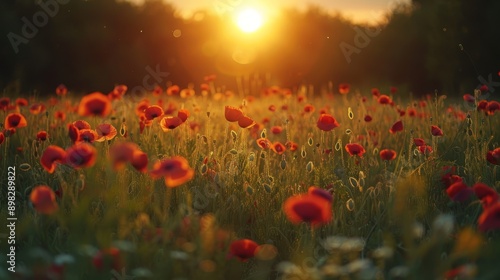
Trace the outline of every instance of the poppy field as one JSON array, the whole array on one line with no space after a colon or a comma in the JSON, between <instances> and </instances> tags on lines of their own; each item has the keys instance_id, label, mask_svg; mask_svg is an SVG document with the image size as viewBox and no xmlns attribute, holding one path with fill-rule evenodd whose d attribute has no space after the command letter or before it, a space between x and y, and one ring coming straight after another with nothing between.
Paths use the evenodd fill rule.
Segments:
<instances>
[{"instance_id":1,"label":"poppy field","mask_svg":"<svg viewBox=\"0 0 500 280\"><path fill-rule=\"evenodd\" d=\"M257 77L247 80L237 89L227 89L213 74L185 88L171 83L157 86L153 91L133 92L124 85L117 85L108 92L77 93L60 84L53 93L24 95L6 91L0 101L0 160L2 189L0 200L1 279L498 279L500 275L500 129L499 104L485 85L458 98L435 93L415 98L395 87L361 88L348 84L332 85L322 90L306 85L292 89L266 84Z\"/></svg>"}]
</instances>

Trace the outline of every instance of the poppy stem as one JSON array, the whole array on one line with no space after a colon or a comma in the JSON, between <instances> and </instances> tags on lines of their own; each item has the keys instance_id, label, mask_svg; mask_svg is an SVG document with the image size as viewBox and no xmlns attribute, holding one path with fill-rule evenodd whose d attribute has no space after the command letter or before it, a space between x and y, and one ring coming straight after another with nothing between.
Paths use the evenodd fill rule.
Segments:
<instances>
[{"instance_id":1,"label":"poppy stem","mask_svg":"<svg viewBox=\"0 0 500 280\"><path fill-rule=\"evenodd\" d=\"M172 188L168 187L166 187L165 194L164 202L164 206L163 221L168 221L168 218L169 216L172 193Z\"/></svg>"},{"instance_id":2,"label":"poppy stem","mask_svg":"<svg viewBox=\"0 0 500 280\"><path fill-rule=\"evenodd\" d=\"M326 137L325 133L326 132L322 130L321 132L320 143L322 143L324 145L323 150L327 149L328 147L328 137Z\"/></svg>"},{"instance_id":3,"label":"poppy stem","mask_svg":"<svg viewBox=\"0 0 500 280\"><path fill-rule=\"evenodd\" d=\"M186 201L185 206L186 204L187 211L188 216L191 216L193 211L192 208L193 203L192 200L191 192L189 191L187 191L186 194Z\"/></svg>"},{"instance_id":4,"label":"poppy stem","mask_svg":"<svg viewBox=\"0 0 500 280\"><path fill-rule=\"evenodd\" d=\"M384 160L384 175L385 183L387 183L388 179L388 160Z\"/></svg>"},{"instance_id":5,"label":"poppy stem","mask_svg":"<svg viewBox=\"0 0 500 280\"><path fill-rule=\"evenodd\" d=\"M310 231L311 235L310 240L311 238L311 244L314 244L315 236L315 229L311 224L311 229Z\"/></svg>"},{"instance_id":6,"label":"poppy stem","mask_svg":"<svg viewBox=\"0 0 500 280\"><path fill-rule=\"evenodd\" d=\"M437 155L438 149L436 136L431 136L432 138L432 145L434 150L434 154L435 152Z\"/></svg>"}]
</instances>

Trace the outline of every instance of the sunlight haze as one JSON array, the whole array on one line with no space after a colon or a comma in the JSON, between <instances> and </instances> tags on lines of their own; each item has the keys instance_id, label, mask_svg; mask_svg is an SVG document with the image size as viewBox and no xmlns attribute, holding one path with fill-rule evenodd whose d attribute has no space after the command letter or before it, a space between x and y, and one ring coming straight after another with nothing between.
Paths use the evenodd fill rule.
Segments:
<instances>
[{"instance_id":1,"label":"sunlight haze","mask_svg":"<svg viewBox=\"0 0 500 280\"><path fill-rule=\"evenodd\" d=\"M338 12L350 19L356 22L366 22L373 23L381 20L386 12L393 8L396 4L410 2L407 0L354 0L350 1L330 0L310 0L308 1L294 0L257 1L233 0L199 0L193 1L172 0L164 2L171 3L183 15L189 16L193 12L199 9L209 9L214 10L215 5L230 5L224 7L231 8L230 3L234 3L234 10L240 6L264 6L272 12L280 8L291 8L305 9L309 6L316 6L322 8L331 13ZM136 3L142 3L146 0L127 0Z\"/></svg>"}]
</instances>

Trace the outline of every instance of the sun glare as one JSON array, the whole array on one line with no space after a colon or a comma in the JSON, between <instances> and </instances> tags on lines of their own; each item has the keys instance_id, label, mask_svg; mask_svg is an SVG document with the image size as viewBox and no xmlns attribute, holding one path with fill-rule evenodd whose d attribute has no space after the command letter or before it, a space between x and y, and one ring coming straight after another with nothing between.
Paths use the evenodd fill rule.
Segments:
<instances>
[{"instance_id":1,"label":"sun glare","mask_svg":"<svg viewBox=\"0 0 500 280\"><path fill-rule=\"evenodd\" d=\"M243 10L238 14L237 19L237 24L240 29L244 32L249 33L255 32L257 30L261 27L263 23L263 19L262 14L257 10L252 8L248 8Z\"/></svg>"}]
</instances>

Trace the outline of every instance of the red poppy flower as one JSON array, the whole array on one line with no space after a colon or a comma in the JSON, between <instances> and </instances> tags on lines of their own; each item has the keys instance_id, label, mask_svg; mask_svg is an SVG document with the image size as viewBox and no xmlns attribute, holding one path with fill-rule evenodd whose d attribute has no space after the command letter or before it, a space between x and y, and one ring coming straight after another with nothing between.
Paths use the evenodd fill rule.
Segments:
<instances>
[{"instance_id":1,"label":"red poppy flower","mask_svg":"<svg viewBox=\"0 0 500 280\"><path fill-rule=\"evenodd\" d=\"M379 89L375 88L372 88L371 91L372 95L376 97L379 97L380 96L380 92Z\"/></svg>"},{"instance_id":2,"label":"red poppy flower","mask_svg":"<svg viewBox=\"0 0 500 280\"><path fill-rule=\"evenodd\" d=\"M115 127L112 125L107 123L104 123L100 124L96 127L97 139L95 139L95 141L102 142L106 140L111 140L117 135L117 131Z\"/></svg>"},{"instance_id":3,"label":"red poppy flower","mask_svg":"<svg viewBox=\"0 0 500 280\"><path fill-rule=\"evenodd\" d=\"M404 127L403 128L403 124L401 120L396 122L395 122L390 129L389 132L393 134L398 132L402 131Z\"/></svg>"},{"instance_id":4,"label":"red poppy flower","mask_svg":"<svg viewBox=\"0 0 500 280\"><path fill-rule=\"evenodd\" d=\"M39 131L36 136L37 140L40 141L45 141L48 137L48 133L45 131Z\"/></svg>"},{"instance_id":5,"label":"red poppy flower","mask_svg":"<svg viewBox=\"0 0 500 280\"><path fill-rule=\"evenodd\" d=\"M125 94L128 88L126 85L116 85L112 91L108 94L108 98L111 100L120 100Z\"/></svg>"},{"instance_id":6,"label":"red poppy flower","mask_svg":"<svg viewBox=\"0 0 500 280\"><path fill-rule=\"evenodd\" d=\"M14 128L15 129L28 126L27 125L27 122L24 116L18 113L11 113L7 115L4 122L4 126L7 130L8 129Z\"/></svg>"},{"instance_id":7,"label":"red poppy flower","mask_svg":"<svg viewBox=\"0 0 500 280\"><path fill-rule=\"evenodd\" d=\"M255 125L257 123L254 120L249 117L245 115L243 115L238 121L238 125L242 128L249 128Z\"/></svg>"},{"instance_id":8,"label":"red poppy flower","mask_svg":"<svg viewBox=\"0 0 500 280\"><path fill-rule=\"evenodd\" d=\"M56 111L55 113L54 111L54 116L56 120L59 120L63 122L66 120L66 113L65 113L62 111Z\"/></svg>"},{"instance_id":9,"label":"red poppy flower","mask_svg":"<svg viewBox=\"0 0 500 280\"><path fill-rule=\"evenodd\" d=\"M171 96L175 95L179 95L180 89L178 85L171 85L173 86L168 87L166 91L167 95Z\"/></svg>"},{"instance_id":10,"label":"red poppy flower","mask_svg":"<svg viewBox=\"0 0 500 280\"><path fill-rule=\"evenodd\" d=\"M444 166L443 169L443 173L441 177L441 181L445 187L446 188L447 188L454 183L463 181L461 177L457 175L455 175L456 171L456 167L455 166L449 167L451 166Z\"/></svg>"},{"instance_id":11,"label":"red poppy flower","mask_svg":"<svg viewBox=\"0 0 500 280\"><path fill-rule=\"evenodd\" d=\"M241 110L241 109L231 106L225 106L225 117L227 121L231 122L235 122L239 120L243 115L243 113Z\"/></svg>"},{"instance_id":12,"label":"red poppy flower","mask_svg":"<svg viewBox=\"0 0 500 280\"><path fill-rule=\"evenodd\" d=\"M372 121L372 117L369 115L367 115L364 117L364 121L367 122L371 122Z\"/></svg>"},{"instance_id":13,"label":"red poppy flower","mask_svg":"<svg viewBox=\"0 0 500 280\"><path fill-rule=\"evenodd\" d=\"M390 104L392 101L390 97L386 95L380 95L378 98L378 103L381 104Z\"/></svg>"},{"instance_id":14,"label":"red poppy flower","mask_svg":"<svg viewBox=\"0 0 500 280\"><path fill-rule=\"evenodd\" d=\"M116 143L111 146L109 152L110 158L113 165L113 168L118 169L123 168L124 164L131 161L133 157L133 153L137 150L139 150L139 148L135 143L129 142L119 142L121 143Z\"/></svg>"},{"instance_id":15,"label":"red poppy flower","mask_svg":"<svg viewBox=\"0 0 500 280\"><path fill-rule=\"evenodd\" d=\"M120 250L116 248L112 247L107 249L98 251L94 256L92 259L92 262L95 268L100 270L104 268L111 268L118 272L121 271L122 266L122 261L120 255Z\"/></svg>"},{"instance_id":16,"label":"red poppy flower","mask_svg":"<svg viewBox=\"0 0 500 280\"><path fill-rule=\"evenodd\" d=\"M496 165L500 165L500 147L490 151L488 151L486 157L487 161L491 163L492 164Z\"/></svg>"},{"instance_id":17,"label":"red poppy flower","mask_svg":"<svg viewBox=\"0 0 500 280\"><path fill-rule=\"evenodd\" d=\"M284 146L283 144L279 142L275 142L271 147L272 150L276 153L280 155L284 153L286 150L285 144Z\"/></svg>"},{"instance_id":18,"label":"red poppy flower","mask_svg":"<svg viewBox=\"0 0 500 280\"><path fill-rule=\"evenodd\" d=\"M274 112L276 111L276 106L274 105L270 105L268 108L269 111Z\"/></svg>"},{"instance_id":19,"label":"red poppy flower","mask_svg":"<svg viewBox=\"0 0 500 280\"><path fill-rule=\"evenodd\" d=\"M339 127L339 124L334 117L328 114L321 114L317 122L317 127L321 130L326 131L330 131L337 127Z\"/></svg>"},{"instance_id":20,"label":"red poppy flower","mask_svg":"<svg viewBox=\"0 0 500 280\"><path fill-rule=\"evenodd\" d=\"M138 171L143 173L147 171L148 159L148 158L147 154L137 149L133 151L131 160L130 161L131 165Z\"/></svg>"},{"instance_id":21,"label":"red poppy flower","mask_svg":"<svg viewBox=\"0 0 500 280\"><path fill-rule=\"evenodd\" d=\"M352 156L356 156L362 157L365 152L366 152L364 148L364 147L359 144L355 143L350 143L345 146L346 151Z\"/></svg>"},{"instance_id":22,"label":"red poppy flower","mask_svg":"<svg viewBox=\"0 0 500 280\"><path fill-rule=\"evenodd\" d=\"M71 166L76 169L93 166L96 160L96 149L92 145L85 143L80 143L74 145L66 150L66 162Z\"/></svg>"},{"instance_id":23,"label":"red poppy flower","mask_svg":"<svg viewBox=\"0 0 500 280\"><path fill-rule=\"evenodd\" d=\"M307 113L313 113L315 111L315 107L313 105L309 104L308 104L304 106L304 112Z\"/></svg>"},{"instance_id":24,"label":"red poppy flower","mask_svg":"<svg viewBox=\"0 0 500 280\"><path fill-rule=\"evenodd\" d=\"M480 231L485 232L493 230L500 229L500 202L497 202L491 206L485 209L484 209L482 213L478 219L478 227Z\"/></svg>"},{"instance_id":25,"label":"red poppy flower","mask_svg":"<svg viewBox=\"0 0 500 280\"><path fill-rule=\"evenodd\" d=\"M310 186L308 190L308 194L310 195L314 195L326 200L328 202L332 203L333 201L333 197L331 193L324 189L314 186Z\"/></svg>"},{"instance_id":26,"label":"red poppy flower","mask_svg":"<svg viewBox=\"0 0 500 280\"><path fill-rule=\"evenodd\" d=\"M160 126L164 132L175 129L177 127L183 123L181 119L179 117L171 116L166 116L168 117L164 117L160 122Z\"/></svg>"},{"instance_id":27,"label":"red poppy flower","mask_svg":"<svg viewBox=\"0 0 500 280\"><path fill-rule=\"evenodd\" d=\"M155 163L151 172L150 170L150 175L155 179L162 177L166 178L165 179L165 183L167 187L176 187L185 183L189 181L193 178L194 174L194 170L190 168L188 162L184 157L176 156L171 158L162 160Z\"/></svg>"},{"instance_id":28,"label":"red poppy flower","mask_svg":"<svg viewBox=\"0 0 500 280\"><path fill-rule=\"evenodd\" d=\"M421 154L423 154L427 155L433 152L433 150L431 146L429 145L424 145L422 146L418 146L418 148L417 148Z\"/></svg>"},{"instance_id":29,"label":"red poppy flower","mask_svg":"<svg viewBox=\"0 0 500 280\"><path fill-rule=\"evenodd\" d=\"M296 151L298 148L298 144L292 141L289 141L285 143L285 146L291 151Z\"/></svg>"},{"instance_id":30,"label":"red poppy flower","mask_svg":"<svg viewBox=\"0 0 500 280\"><path fill-rule=\"evenodd\" d=\"M54 97L50 97L48 100L48 104L51 106L54 106L58 104L59 102L59 100L58 99ZM44 112L45 110L45 105L44 107Z\"/></svg>"},{"instance_id":31,"label":"red poppy flower","mask_svg":"<svg viewBox=\"0 0 500 280\"><path fill-rule=\"evenodd\" d=\"M471 196L474 192L472 188L468 187L465 183L461 182L456 182L447 188L446 191L447 195L449 196L451 200L459 202L464 202L468 201Z\"/></svg>"},{"instance_id":32,"label":"red poppy flower","mask_svg":"<svg viewBox=\"0 0 500 280\"><path fill-rule=\"evenodd\" d=\"M256 140L257 144L263 149L267 149L271 147L272 145L272 144L268 139L264 138L260 138Z\"/></svg>"},{"instance_id":33,"label":"red poppy flower","mask_svg":"<svg viewBox=\"0 0 500 280\"><path fill-rule=\"evenodd\" d=\"M10 98L6 97L2 97L1 99L0 97L0 110L2 110L6 111L10 104Z\"/></svg>"},{"instance_id":34,"label":"red poppy flower","mask_svg":"<svg viewBox=\"0 0 500 280\"><path fill-rule=\"evenodd\" d=\"M139 117L144 115L144 111L150 106L149 104L149 100L145 99L138 103L138 105L136 107L136 111L135 111L137 116L139 116Z\"/></svg>"},{"instance_id":35,"label":"red poppy flower","mask_svg":"<svg viewBox=\"0 0 500 280\"><path fill-rule=\"evenodd\" d=\"M65 85L63 84L59 84L61 85L57 86L55 91L58 96L64 96L66 95L68 91Z\"/></svg>"},{"instance_id":36,"label":"red poppy flower","mask_svg":"<svg viewBox=\"0 0 500 280\"><path fill-rule=\"evenodd\" d=\"M129 88L125 85L121 84L120 85L116 85L113 90L113 92L117 92L117 94L121 96L125 95L125 94L128 89Z\"/></svg>"},{"instance_id":37,"label":"red poppy flower","mask_svg":"<svg viewBox=\"0 0 500 280\"><path fill-rule=\"evenodd\" d=\"M240 261L245 262L249 259L255 256L256 251L258 247L257 243L249 239L240 239L242 240L237 240L232 242L230 246L229 256L232 257L237 257Z\"/></svg>"},{"instance_id":38,"label":"red poppy flower","mask_svg":"<svg viewBox=\"0 0 500 280\"><path fill-rule=\"evenodd\" d=\"M142 134L146 126L146 125L145 121L142 120L139 122L140 134Z\"/></svg>"},{"instance_id":39,"label":"red poppy flower","mask_svg":"<svg viewBox=\"0 0 500 280\"><path fill-rule=\"evenodd\" d=\"M153 105L151 106L150 106L144 110L144 116L145 116L147 120L152 120L158 117L161 117L164 113L163 109L159 106L157 105Z\"/></svg>"},{"instance_id":40,"label":"red poppy flower","mask_svg":"<svg viewBox=\"0 0 500 280\"><path fill-rule=\"evenodd\" d=\"M443 136L443 132L442 131L438 126L432 125L431 128L431 134L434 136Z\"/></svg>"},{"instance_id":41,"label":"red poppy flower","mask_svg":"<svg viewBox=\"0 0 500 280\"><path fill-rule=\"evenodd\" d=\"M463 100L469 103L474 103L475 101L475 97L473 95L469 94L464 94L463 96Z\"/></svg>"},{"instance_id":42,"label":"red poppy flower","mask_svg":"<svg viewBox=\"0 0 500 280\"><path fill-rule=\"evenodd\" d=\"M7 128L3 130L4 135L7 137L14 135L16 133L16 129L15 128L11 128L7 129Z\"/></svg>"},{"instance_id":43,"label":"red poppy flower","mask_svg":"<svg viewBox=\"0 0 500 280\"><path fill-rule=\"evenodd\" d=\"M486 111L486 109L488 105L488 101L484 100L480 100L478 103L477 108L478 111Z\"/></svg>"},{"instance_id":44,"label":"red poppy flower","mask_svg":"<svg viewBox=\"0 0 500 280\"><path fill-rule=\"evenodd\" d=\"M78 109L78 114L81 116L96 116L105 117L110 114L112 109L111 102L108 97L100 92L93 92L83 97L80 102Z\"/></svg>"},{"instance_id":45,"label":"red poppy flower","mask_svg":"<svg viewBox=\"0 0 500 280\"><path fill-rule=\"evenodd\" d=\"M417 116L417 112L416 109L412 108L411 108L406 112L408 112L408 116L413 117Z\"/></svg>"},{"instance_id":46,"label":"red poppy flower","mask_svg":"<svg viewBox=\"0 0 500 280\"><path fill-rule=\"evenodd\" d=\"M401 109L397 109L398 112L400 117L401 117L405 116L406 112L405 110Z\"/></svg>"},{"instance_id":47,"label":"red poppy flower","mask_svg":"<svg viewBox=\"0 0 500 280\"><path fill-rule=\"evenodd\" d=\"M186 98L190 97L195 96L196 93L194 89L188 88L184 89L182 89L179 94L181 98Z\"/></svg>"},{"instance_id":48,"label":"red poppy flower","mask_svg":"<svg viewBox=\"0 0 500 280\"><path fill-rule=\"evenodd\" d=\"M46 109L45 105L41 103L36 103L31 106L29 110L31 114L36 115L41 113L45 111Z\"/></svg>"},{"instance_id":49,"label":"red poppy flower","mask_svg":"<svg viewBox=\"0 0 500 280\"><path fill-rule=\"evenodd\" d=\"M22 106L27 106L28 104L28 100L24 98L17 98L15 102L17 106L24 107Z\"/></svg>"},{"instance_id":50,"label":"red poppy flower","mask_svg":"<svg viewBox=\"0 0 500 280\"><path fill-rule=\"evenodd\" d=\"M425 145L425 141L421 138L414 138L413 140L415 145L419 147L422 146L424 146Z\"/></svg>"},{"instance_id":51,"label":"red poppy flower","mask_svg":"<svg viewBox=\"0 0 500 280\"><path fill-rule=\"evenodd\" d=\"M350 85L346 83L341 83L339 86L339 93L344 95L349 93L350 89Z\"/></svg>"},{"instance_id":52,"label":"red poppy flower","mask_svg":"<svg viewBox=\"0 0 500 280\"><path fill-rule=\"evenodd\" d=\"M156 85L152 91L153 96L160 96L163 92L162 86L161 88L159 85Z\"/></svg>"},{"instance_id":53,"label":"red poppy flower","mask_svg":"<svg viewBox=\"0 0 500 280\"><path fill-rule=\"evenodd\" d=\"M483 208L487 208L498 202L500 197L499 195L494 189L483 183L476 183L472 187L477 198L482 201L483 207Z\"/></svg>"},{"instance_id":54,"label":"red poppy flower","mask_svg":"<svg viewBox=\"0 0 500 280\"><path fill-rule=\"evenodd\" d=\"M463 182L463 178L457 175L453 174L454 175L448 175L450 176L444 175L441 179L441 180L445 186L445 188L447 188L453 184L459 182Z\"/></svg>"},{"instance_id":55,"label":"red poppy flower","mask_svg":"<svg viewBox=\"0 0 500 280\"><path fill-rule=\"evenodd\" d=\"M210 86L206 83L202 83L201 85L200 83L200 90L204 91L208 91L210 90Z\"/></svg>"},{"instance_id":56,"label":"red poppy flower","mask_svg":"<svg viewBox=\"0 0 500 280\"><path fill-rule=\"evenodd\" d=\"M284 129L280 126L274 126L271 128L271 132L274 134L280 134L283 130Z\"/></svg>"},{"instance_id":57,"label":"red poppy flower","mask_svg":"<svg viewBox=\"0 0 500 280\"><path fill-rule=\"evenodd\" d=\"M397 154L396 151L389 149L384 149L380 151L380 156L382 160L390 161L395 159Z\"/></svg>"},{"instance_id":58,"label":"red poppy flower","mask_svg":"<svg viewBox=\"0 0 500 280\"><path fill-rule=\"evenodd\" d=\"M208 75L204 77L204 81L207 82L211 82L215 80L216 79L216 75L214 74L210 74L212 75Z\"/></svg>"},{"instance_id":59,"label":"red poppy flower","mask_svg":"<svg viewBox=\"0 0 500 280\"><path fill-rule=\"evenodd\" d=\"M332 217L331 203L325 199L316 195L311 195L299 195L290 197L285 201L283 205L283 209L287 217L292 223L297 224L304 222L309 224L313 227L316 227L331 221Z\"/></svg>"},{"instance_id":60,"label":"red poppy flower","mask_svg":"<svg viewBox=\"0 0 500 280\"><path fill-rule=\"evenodd\" d=\"M196 122L190 122L189 125L190 129L195 132L198 132L200 129L200 124Z\"/></svg>"},{"instance_id":61,"label":"red poppy flower","mask_svg":"<svg viewBox=\"0 0 500 280\"><path fill-rule=\"evenodd\" d=\"M391 88L390 86L390 92L393 94L397 93L398 89L396 87L392 86Z\"/></svg>"},{"instance_id":62,"label":"red poppy flower","mask_svg":"<svg viewBox=\"0 0 500 280\"><path fill-rule=\"evenodd\" d=\"M459 279L468 279L472 278L472 275L475 274L475 269L471 269L472 265L468 264L464 264L456 267L449 270L444 273L444 280Z\"/></svg>"},{"instance_id":63,"label":"red poppy flower","mask_svg":"<svg viewBox=\"0 0 500 280\"><path fill-rule=\"evenodd\" d=\"M99 137L95 130L89 129L81 129L83 130L79 130L79 141L84 141L90 143L94 143L92 142L96 141Z\"/></svg>"},{"instance_id":64,"label":"red poppy flower","mask_svg":"<svg viewBox=\"0 0 500 280\"><path fill-rule=\"evenodd\" d=\"M113 164L113 168L118 169L123 167L125 163L130 162L137 169L142 172L147 164L147 157L144 159L143 155L139 154L142 152L136 144L131 142L122 142L113 144L109 150L109 155ZM138 154L134 153L138 152ZM144 160L146 161L144 164Z\"/></svg>"},{"instance_id":65,"label":"red poppy flower","mask_svg":"<svg viewBox=\"0 0 500 280\"><path fill-rule=\"evenodd\" d=\"M484 93L485 92L487 92L489 90L487 85L484 85L480 86L479 90Z\"/></svg>"},{"instance_id":66,"label":"red poppy flower","mask_svg":"<svg viewBox=\"0 0 500 280\"><path fill-rule=\"evenodd\" d=\"M54 172L56 167L56 163L60 163L65 161L66 159L66 153L63 149L59 147L54 145L49 145L45 150L42 155L40 159L40 162L42 166L48 173L52 173Z\"/></svg>"},{"instance_id":67,"label":"red poppy flower","mask_svg":"<svg viewBox=\"0 0 500 280\"><path fill-rule=\"evenodd\" d=\"M177 117L178 117L183 121L181 122L185 122L190 115L190 112L186 109L180 109L178 112Z\"/></svg>"},{"instance_id":68,"label":"red poppy flower","mask_svg":"<svg viewBox=\"0 0 500 280\"><path fill-rule=\"evenodd\" d=\"M91 125L87 122L83 120L78 120L74 122L73 121L73 125L79 130L87 129L91 129Z\"/></svg>"},{"instance_id":69,"label":"red poppy flower","mask_svg":"<svg viewBox=\"0 0 500 280\"><path fill-rule=\"evenodd\" d=\"M57 204L54 191L49 187L45 185L40 185L32 189L30 196L30 200L34 207L37 212L48 215L52 214L58 210L58 204Z\"/></svg>"},{"instance_id":70,"label":"red poppy flower","mask_svg":"<svg viewBox=\"0 0 500 280\"><path fill-rule=\"evenodd\" d=\"M0 145L4 142L5 138L5 136L3 132L0 132Z\"/></svg>"},{"instance_id":71,"label":"red poppy flower","mask_svg":"<svg viewBox=\"0 0 500 280\"><path fill-rule=\"evenodd\" d=\"M493 101L489 101L486 107L486 111L488 115L494 115L495 111L496 111L500 110L500 103L498 101L492 100Z\"/></svg>"},{"instance_id":72,"label":"red poppy flower","mask_svg":"<svg viewBox=\"0 0 500 280\"><path fill-rule=\"evenodd\" d=\"M79 141L80 139L80 133L78 128L73 124L69 124L68 127L68 135L70 139L71 139L73 143Z\"/></svg>"}]
</instances>

